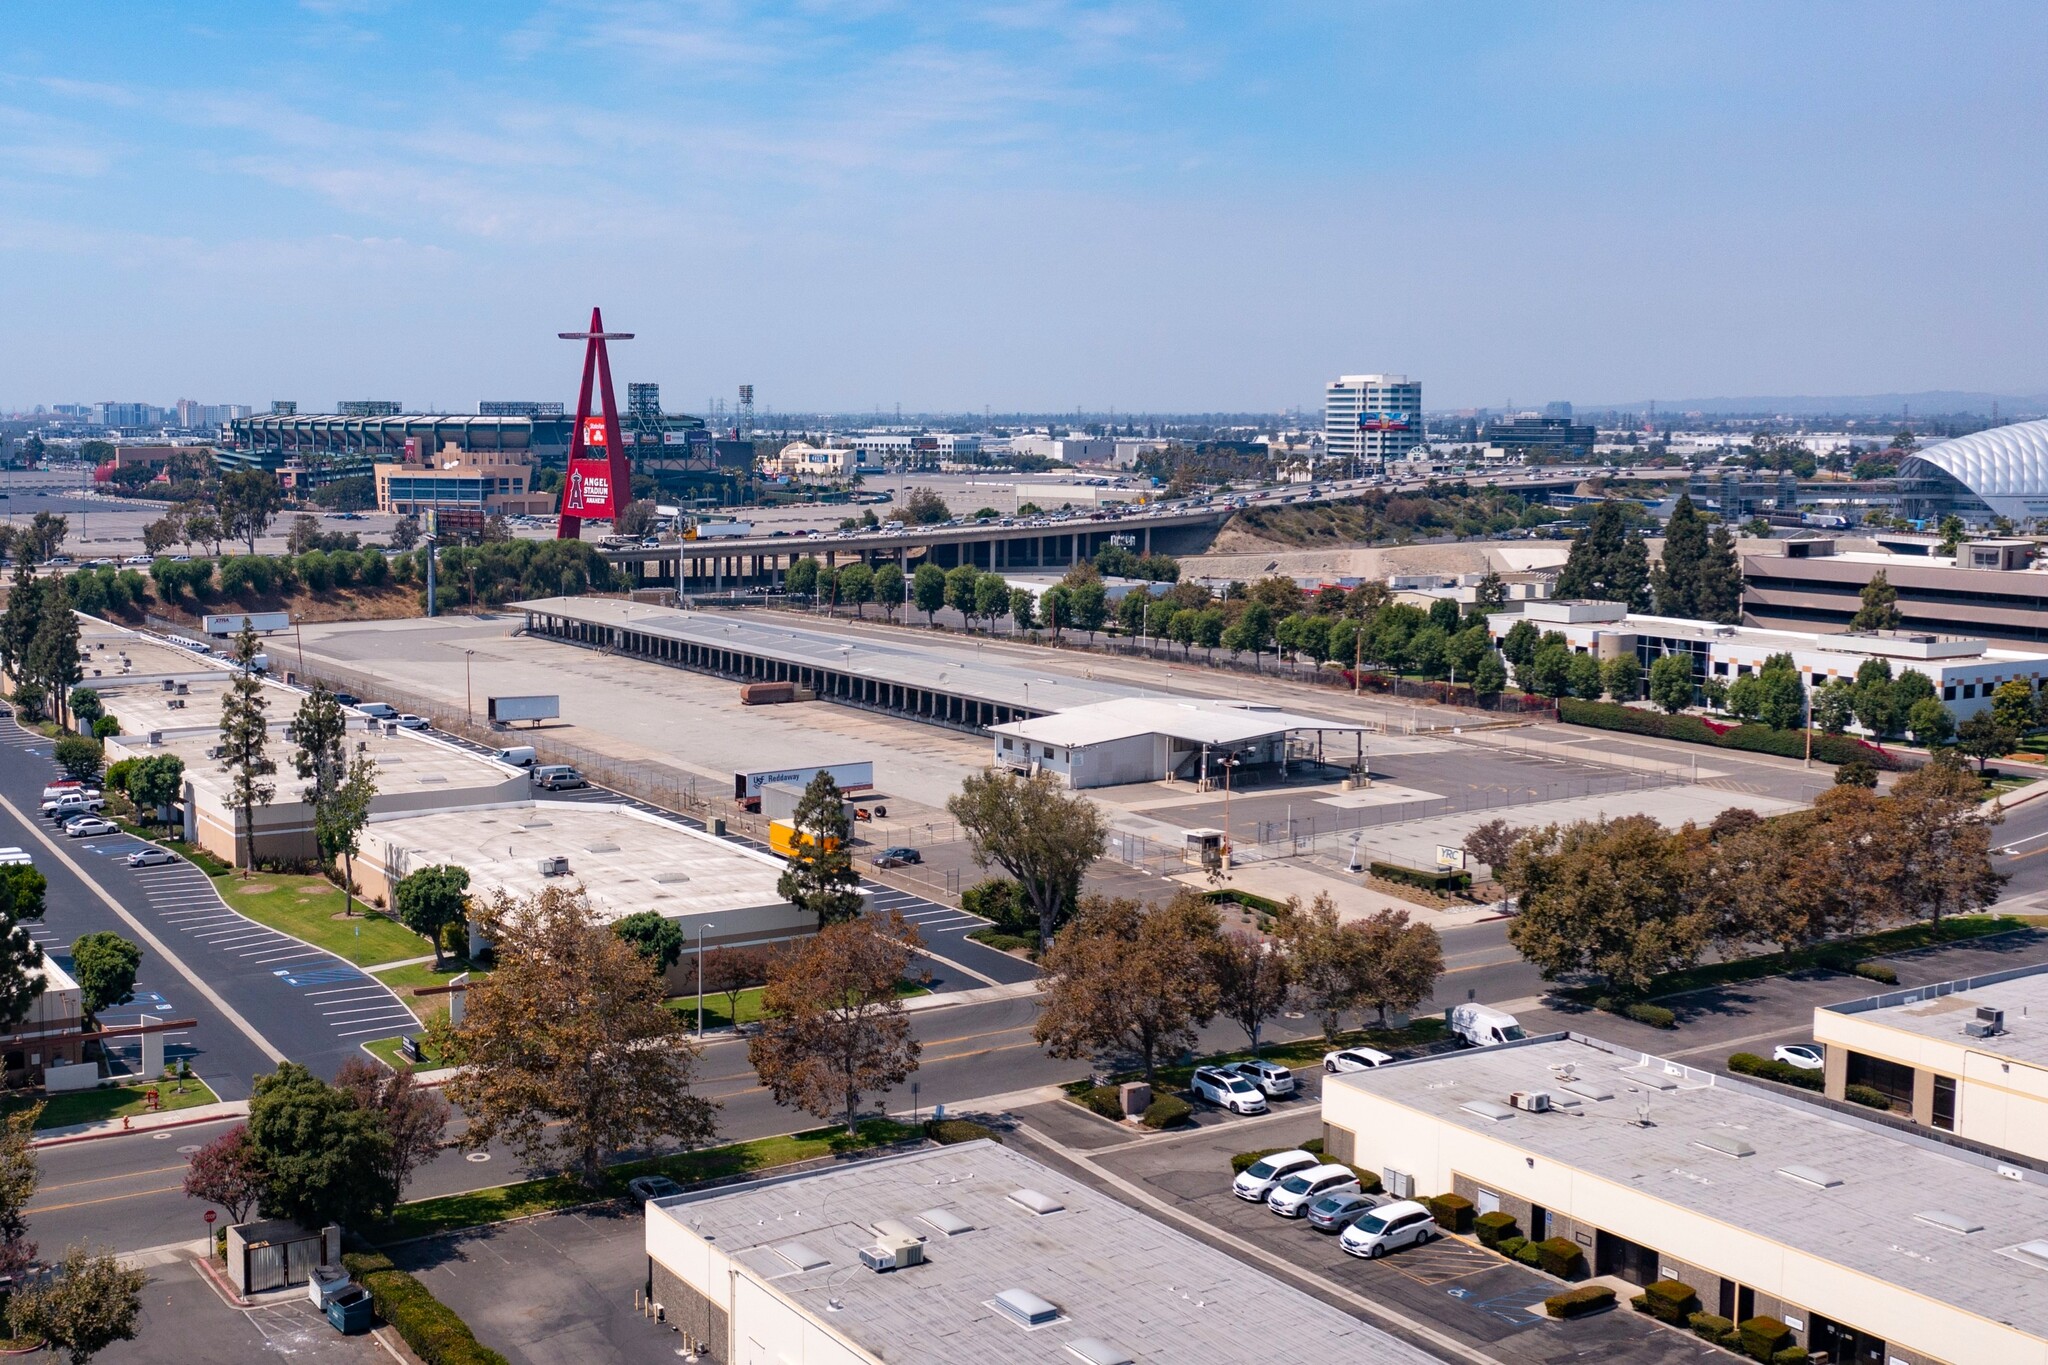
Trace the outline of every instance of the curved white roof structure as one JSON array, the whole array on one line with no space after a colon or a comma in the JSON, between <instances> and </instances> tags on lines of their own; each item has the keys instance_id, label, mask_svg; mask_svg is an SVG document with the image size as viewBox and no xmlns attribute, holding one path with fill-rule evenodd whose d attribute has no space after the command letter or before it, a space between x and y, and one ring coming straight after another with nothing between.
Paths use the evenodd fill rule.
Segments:
<instances>
[{"instance_id":1,"label":"curved white roof structure","mask_svg":"<svg viewBox=\"0 0 2048 1365\"><path fill-rule=\"evenodd\" d=\"M2007 425L1936 443L1918 452L1901 466L1900 479L1947 475L1984 503L1993 514L2002 515L2019 524L2048 515L2048 419Z\"/></svg>"}]
</instances>

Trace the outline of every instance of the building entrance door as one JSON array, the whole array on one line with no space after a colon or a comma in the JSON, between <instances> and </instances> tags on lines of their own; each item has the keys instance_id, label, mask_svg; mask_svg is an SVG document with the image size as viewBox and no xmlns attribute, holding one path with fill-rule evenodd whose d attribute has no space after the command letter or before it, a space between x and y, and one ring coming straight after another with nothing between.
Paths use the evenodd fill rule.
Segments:
<instances>
[{"instance_id":1,"label":"building entrance door","mask_svg":"<svg viewBox=\"0 0 2048 1365\"><path fill-rule=\"evenodd\" d=\"M1637 1285L1647 1286L1659 1279L1659 1257L1656 1251L1605 1231L1596 1232L1595 1262L1597 1275L1615 1275Z\"/></svg>"},{"instance_id":2,"label":"building entrance door","mask_svg":"<svg viewBox=\"0 0 2048 1365\"><path fill-rule=\"evenodd\" d=\"M1812 1351L1827 1351L1830 1361L1842 1365L1884 1365L1887 1358L1885 1341L1868 1334L1816 1315L1812 1319Z\"/></svg>"}]
</instances>

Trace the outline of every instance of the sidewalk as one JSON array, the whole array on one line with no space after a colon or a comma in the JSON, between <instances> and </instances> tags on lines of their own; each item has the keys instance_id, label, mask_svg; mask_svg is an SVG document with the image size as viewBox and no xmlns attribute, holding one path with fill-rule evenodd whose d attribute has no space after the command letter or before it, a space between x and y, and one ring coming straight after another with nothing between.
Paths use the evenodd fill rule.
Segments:
<instances>
[{"instance_id":1,"label":"sidewalk","mask_svg":"<svg viewBox=\"0 0 2048 1365\"><path fill-rule=\"evenodd\" d=\"M234 1118L245 1118L248 1113L248 1101L229 1101L152 1114L146 1114L44 1130L30 1141L34 1147L52 1146L131 1133L196 1125Z\"/></svg>"}]
</instances>

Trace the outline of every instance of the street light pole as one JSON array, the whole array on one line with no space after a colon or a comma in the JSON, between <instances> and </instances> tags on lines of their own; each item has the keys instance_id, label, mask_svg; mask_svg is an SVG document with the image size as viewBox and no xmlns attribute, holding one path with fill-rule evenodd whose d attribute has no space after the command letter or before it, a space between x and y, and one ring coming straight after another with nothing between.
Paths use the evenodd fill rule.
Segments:
<instances>
[{"instance_id":1,"label":"street light pole","mask_svg":"<svg viewBox=\"0 0 2048 1365\"><path fill-rule=\"evenodd\" d=\"M471 661L474 654L473 650L465 649L465 701L466 723L473 728L474 723L473 710L473 697L471 687Z\"/></svg>"},{"instance_id":2,"label":"street light pole","mask_svg":"<svg viewBox=\"0 0 2048 1365\"><path fill-rule=\"evenodd\" d=\"M703 1033L704 996L703 962L704 956L703 941L705 930L716 925L707 921L698 925L697 962L697 1013L696 1036L701 1038ZM736 1025L736 1019L732 1022Z\"/></svg>"}]
</instances>

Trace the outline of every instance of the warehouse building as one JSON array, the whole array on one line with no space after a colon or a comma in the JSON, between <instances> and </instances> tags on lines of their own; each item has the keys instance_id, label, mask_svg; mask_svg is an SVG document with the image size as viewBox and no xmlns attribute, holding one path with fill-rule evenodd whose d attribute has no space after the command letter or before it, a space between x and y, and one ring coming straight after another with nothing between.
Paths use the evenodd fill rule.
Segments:
<instances>
[{"instance_id":1,"label":"warehouse building","mask_svg":"<svg viewBox=\"0 0 2048 1365\"><path fill-rule=\"evenodd\" d=\"M2048 1162L2048 964L2031 966L1893 992L1815 1010L1815 1039L1825 1045L1826 1094L1840 1100L1849 1086L1868 1086L1891 1098L1894 1113L1967 1140Z\"/></svg>"},{"instance_id":2,"label":"warehouse building","mask_svg":"<svg viewBox=\"0 0 2048 1365\"><path fill-rule=\"evenodd\" d=\"M1070 708L1038 717L991 725L994 766L1025 774L1050 772L1073 790L1171 779L1220 784L1227 770L1236 782L1267 771L1285 778L1291 765L1362 767L1364 726L1292 714L1261 703L1181 698L1123 698Z\"/></svg>"},{"instance_id":3,"label":"warehouse building","mask_svg":"<svg viewBox=\"0 0 2048 1365\"><path fill-rule=\"evenodd\" d=\"M2044 1365L2048 1360L2048 1176L2041 1168L1922 1136L1871 1117L1572 1034L1559 1034L1328 1078L1323 1095L1326 1151L1375 1172L1396 1193L1463 1195L1481 1212L1506 1212L1527 1237L1565 1237L1581 1249L1591 1272L1642 1284L1673 1278L1693 1288L1705 1310L1738 1321L1765 1315L1783 1322L1802 1345L1835 1361L1917 1365Z\"/></svg>"},{"instance_id":4,"label":"warehouse building","mask_svg":"<svg viewBox=\"0 0 2048 1365\"><path fill-rule=\"evenodd\" d=\"M1264 1365L1425 1365L1430 1355L1053 1170L992 1142L969 1142L657 1200L645 1206L648 1293L697 1359L742 1365L797 1361L807 1365L953 1365L1000 1361L1010 1365L1123 1365L1170 1360L1198 1363L1258 1360Z\"/></svg>"}]
</instances>

